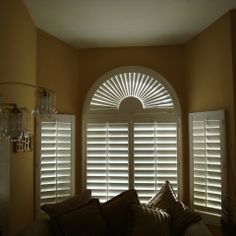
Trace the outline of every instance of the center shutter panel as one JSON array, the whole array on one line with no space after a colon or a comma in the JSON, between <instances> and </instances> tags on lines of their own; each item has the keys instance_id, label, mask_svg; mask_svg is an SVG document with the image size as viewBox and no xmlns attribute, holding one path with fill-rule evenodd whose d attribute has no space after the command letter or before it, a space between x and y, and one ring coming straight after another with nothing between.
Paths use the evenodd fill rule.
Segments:
<instances>
[{"instance_id":1,"label":"center shutter panel","mask_svg":"<svg viewBox=\"0 0 236 236\"><path fill-rule=\"evenodd\" d=\"M141 202L146 202L159 190L166 180L169 180L177 194L177 123L155 123L134 123L134 168L135 188L138 192L139 198Z\"/></svg>"},{"instance_id":2,"label":"center shutter panel","mask_svg":"<svg viewBox=\"0 0 236 236\"><path fill-rule=\"evenodd\" d=\"M70 119L60 119L53 121L41 121L41 144L40 167L40 205L48 203L55 203L63 200L73 194L72 167L72 124Z\"/></svg>"},{"instance_id":3,"label":"center shutter panel","mask_svg":"<svg viewBox=\"0 0 236 236\"><path fill-rule=\"evenodd\" d=\"M93 197L97 197L102 203L117 195L123 191L127 190L129 185L128 180L128 123L88 123L87 126L87 182L87 188L92 190Z\"/></svg>"},{"instance_id":4,"label":"center shutter panel","mask_svg":"<svg viewBox=\"0 0 236 236\"><path fill-rule=\"evenodd\" d=\"M193 184L193 195L194 207L195 209L209 212L219 214L221 207L221 189L222 185L221 180L221 161L222 157L221 142L221 120L213 119L208 119L204 120L197 120L193 121L192 133L193 135L193 169L194 173Z\"/></svg>"}]
</instances>

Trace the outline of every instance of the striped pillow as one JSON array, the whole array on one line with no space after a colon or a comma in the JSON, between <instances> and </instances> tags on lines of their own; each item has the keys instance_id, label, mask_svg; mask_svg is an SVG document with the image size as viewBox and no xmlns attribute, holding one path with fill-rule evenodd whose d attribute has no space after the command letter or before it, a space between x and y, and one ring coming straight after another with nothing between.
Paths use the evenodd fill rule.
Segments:
<instances>
[{"instance_id":1,"label":"striped pillow","mask_svg":"<svg viewBox=\"0 0 236 236\"><path fill-rule=\"evenodd\" d=\"M144 204L140 205L135 204L131 206L132 212L132 223L129 232L128 236L141 236L145 235L147 236L156 235L169 236L170 234L170 215L166 212L164 210L153 207L148 206Z\"/></svg>"},{"instance_id":2,"label":"striped pillow","mask_svg":"<svg viewBox=\"0 0 236 236\"><path fill-rule=\"evenodd\" d=\"M158 207L158 208L165 209L171 216L171 234L174 235L178 235L188 226L193 223L197 222L201 219L200 215L199 215L191 210L187 207L180 201L177 199L173 189L171 185L167 180L160 190L156 194L148 203L149 206Z\"/></svg>"}]
</instances>

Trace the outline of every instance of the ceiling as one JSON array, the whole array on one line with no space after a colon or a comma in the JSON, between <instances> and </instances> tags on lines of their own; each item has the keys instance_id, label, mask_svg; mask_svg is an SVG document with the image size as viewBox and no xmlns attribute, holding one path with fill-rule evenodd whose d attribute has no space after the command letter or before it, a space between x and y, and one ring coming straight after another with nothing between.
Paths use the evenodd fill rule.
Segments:
<instances>
[{"instance_id":1,"label":"ceiling","mask_svg":"<svg viewBox=\"0 0 236 236\"><path fill-rule=\"evenodd\" d=\"M236 8L236 0L24 0L27 7L37 27L42 30L52 35L77 48L112 47L137 46L167 45L174 44L181 44L185 43L200 32L225 13L231 9Z\"/></svg>"}]
</instances>

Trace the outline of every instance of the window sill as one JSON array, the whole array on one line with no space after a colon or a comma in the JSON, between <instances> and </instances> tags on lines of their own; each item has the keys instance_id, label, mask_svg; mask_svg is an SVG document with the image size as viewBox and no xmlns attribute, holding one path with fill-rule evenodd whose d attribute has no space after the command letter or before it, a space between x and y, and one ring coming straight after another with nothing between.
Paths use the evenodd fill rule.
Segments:
<instances>
[{"instance_id":1,"label":"window sill","mask_svg":"<svg viewBox=\"0 0 236 236\"><path fill-rule=\"evenodd\" d=\"M196 209L196 212L200 214L204 223L207 224L217 226L221 226L220 219L221 221L221 216L216 214L213 214L208 212L198 211Z\"/></svg>"}]
</instances>

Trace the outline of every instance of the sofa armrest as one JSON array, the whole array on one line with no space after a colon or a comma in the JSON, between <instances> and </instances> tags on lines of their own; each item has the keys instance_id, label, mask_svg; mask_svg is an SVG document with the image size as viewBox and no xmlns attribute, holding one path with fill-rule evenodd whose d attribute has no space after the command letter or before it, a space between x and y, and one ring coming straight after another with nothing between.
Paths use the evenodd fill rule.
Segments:
<instances>
[{"instance_id":1,"label":"sofa armrest","mask_svg":"<svg viewBox=\"0 0 236 236\"><path fill-rule=\"evenodd\" d=\"M45 217L38 219L33 222L29 225L27 226L16 234L15 236L52 236L51 228L49 222L49 218L45 216Z\"/></svg>"},{"instance_id":2,"label":"sofa armrest","mask_svg":"<svg viewBox=\"0 0 236 236\"><path fill-rule=\"evenodd\" d=\"M207 227L203 222L204 221L200 221L198 222L197 222L188 226L183 234L183 236L213 236L210 231L209 231Z\"/></svg>"}]
</instances>

